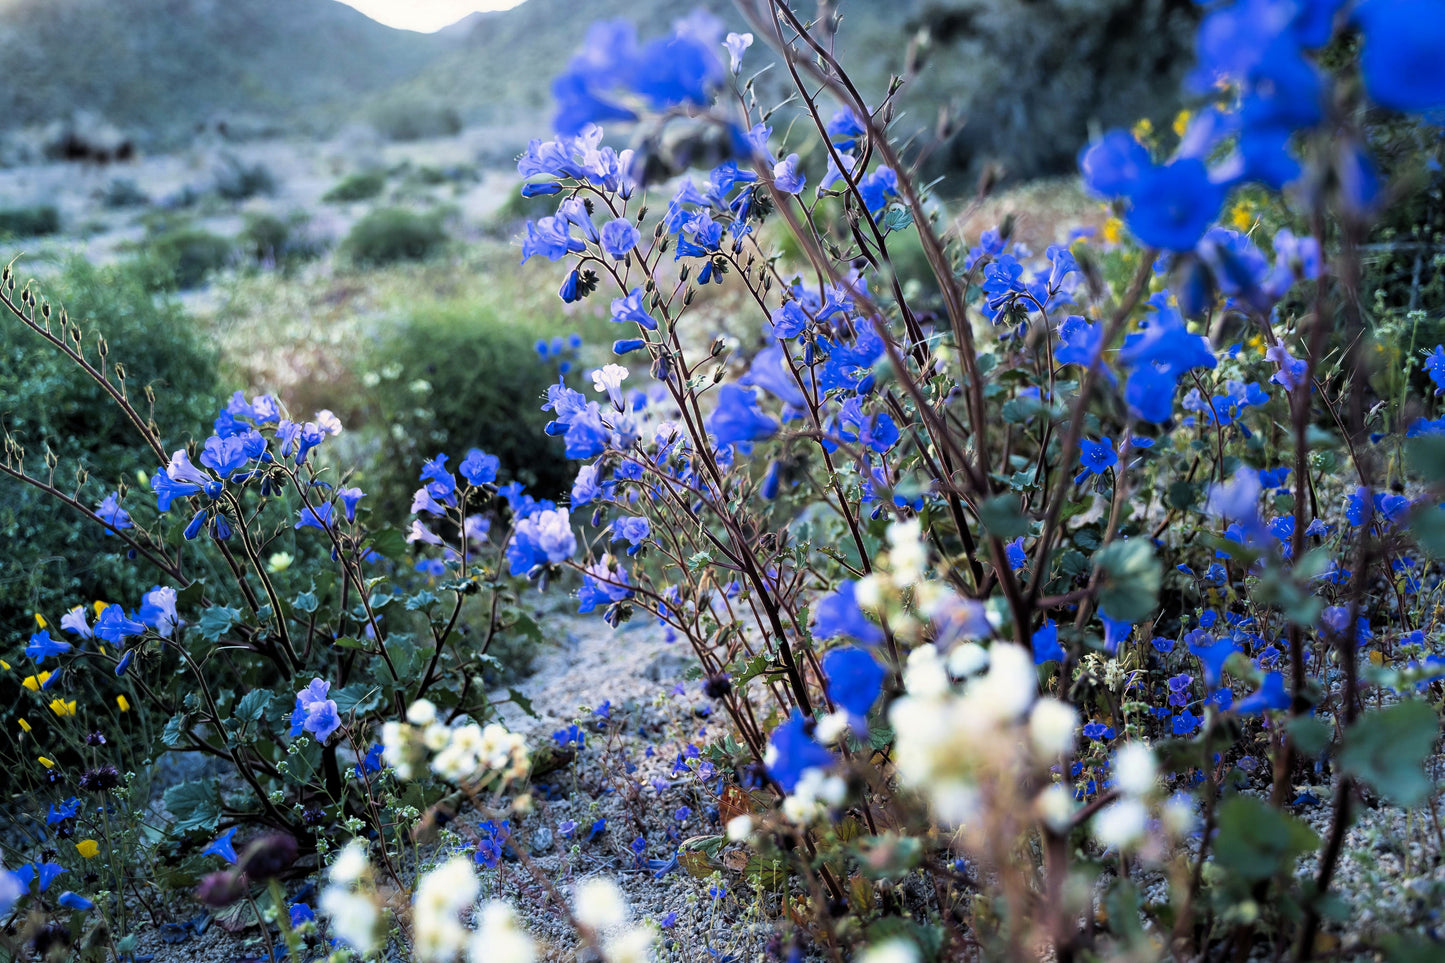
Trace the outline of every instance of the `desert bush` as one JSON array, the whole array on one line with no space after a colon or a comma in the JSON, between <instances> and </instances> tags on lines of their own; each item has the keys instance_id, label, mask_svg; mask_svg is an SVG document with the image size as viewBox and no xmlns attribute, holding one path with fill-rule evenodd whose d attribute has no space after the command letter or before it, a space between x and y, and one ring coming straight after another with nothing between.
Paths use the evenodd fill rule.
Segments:
<instances>
[{"instance_id":1,"label":"desert bush","mask_svg":"<svg viewBox=\"0 0 1445 963\"><path fill-rule=\"evenodd\" d=\"M386 174L377 171L354 172L340 181L323 196L322 201L329 203L345 203L371 199L379 195L386 186Z\"/></svg>"},{"instance_id":2,"label":"desert bush","mask_svg":"<svg viewBox=\"0 0 1445 963\"><path fill-rule=\"evenodd\" d=\"M212 188L219 197L232 202L244 201L256 196L273 194L277 186L275 176L268 166L261 162L248 164L231 154L222 157L213 175Z\"/></svg>"},{"instance_id":3,"label":"desert bush","mask_svg":"<svg viewBox=\"0 0 1445 963\"><path fill-rule=\"evenodd\" d=\"M146 238L129 246L135 257L136 269L153 291L189 290L201 286L212 273L230 265L236 253L235 242L182 221L162 219L153 223Z\"/></svg>"},{"instance_id":4,"label":"desert bush","mask_svg":"<svg viewBox=\"0 0 1445 963\"><path fill-rule=\"evenodd\" d=\"M445 214L440 211L421 213L402 208L381 208L370 212L354 225L342 243L342 252L354 263L360 266L378 266L404 261L424 260L439 253L450 239L443 223Z\"/></svg>"},{"instance_id":5,"label":"desert bush","mask_svg":"<svg viewBox=\"0 0 1445 963\"><path fill-rule=\"evenodd\" d=\"M61 226L60 211L53 205L41 204L21 207L0 208L0 236L20 238L43 236L59 233Z\"/></svg>"},{"instance_id":6,"label":"desert bush","mask_svg":"<svg viewBox=\"0 0 1445 963\"><path fill-rule=\"evenodd\" d=\"M368 119L379 134L390 140L403 142L431 138L453 136L462 130L462 121L456 109L449 105L426 100L392 98L381 103L369 112Z\"/></svg>"},{"instance_id":7,"label":"desert bush","mask_svg":"<svg viewBox=\"0 0 1445 963\"><path fill-rule=\"evenodd\" d=\"M125 345L127 389L140 399L154 391L156 420L187 436L205 424L216 396L215 355L190 317L173 301L153 296L143 273L128 265L97 269L78 257L69 261L50 287L89 344L103 331L110 343ZM53 451L57 481L98 503L106 490L136 484L131 430L102 389L62 357L46 350L40 337L13 324L0 325L0 420L7 434L39 461ZM33 612L55 612L70 599L127 598L151 584L124 557L124 547L77 515L56 514L54 505L35 489L7 485L0 488L0 540L8 546L0 561L0 624L14 626L28 622ZM76 473L85 473L86 482L74 484Z\"/></svg>"},{"instance_id":8,"label":"desert bush","mask_svg":"<svg viewBox=\"0 0 1445 963\"><path fill-rule=\"evenodd\" d=\"M252 213L246 216L245 225L237 240L246 255L258 265L285 270L290 270L301 264L315 259L323 254L326 246L309 233L309 219L304 213L296 212L284 218L272 214Z\"/></svg>"}]
</instances>

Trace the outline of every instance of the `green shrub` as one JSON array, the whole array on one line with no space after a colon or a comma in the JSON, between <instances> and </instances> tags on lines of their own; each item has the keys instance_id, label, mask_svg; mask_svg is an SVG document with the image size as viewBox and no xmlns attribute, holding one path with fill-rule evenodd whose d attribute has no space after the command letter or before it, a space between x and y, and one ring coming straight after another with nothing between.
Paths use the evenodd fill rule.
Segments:
<instances>
[{"instance_id":1,"label":"green shrub","mask_svg":"<svg viewBox=\"0 0 1445 963\"><path fill-rule=\"evenodd\" d=\"M95 357L89 333L101 327L111 348L110 359L125 364L129 397L140 402L148 385L155 390L155 418L159 425L204 437L216 396L215 355L194 324L175 301L152 297L142 273L129 266L97 268L78 258L41 291L88 332L87 350ZM127 504L148 497L131 473L137 464L134 440L120 412L94 383L32 333L7 316L0 320L0 421L25 449L31 474L43 467L47 445L57 456L56 484L67 492L74 488L75 469L84 468L89 474L77 497L92 506L124 481L132 485ZM119 552L117 540L33 488L8 481L0 487L0 572L0 625L21 626L33 611L61 612L82 600L132 598L150 586L153 575L138 568ZM187 438L179 435L164 438L174 448Z\"/></svg>"},{"instance_id":2,"label":"green shrub","mask_svg":"<svg viewBox=\"0 0 1445 963\"><path fill-rule=\"evenodd\" d=\"M321 256L325 245L307 233L308 218L304 214L294 213L286 218L264 213L246 215L245 227L237 239L245 257L263 266L269 266L285 271Z\"/></svg>"},{"instance_id":3,"label":"green shrub","mask_svg":"<svg viewBox=\"0 0 1445 963\"><path fill-rule=\"evenodd\" d=\"M59 232L61 226L59 211L55 206L46 204L9 208L0 208L0 236L29 237L52 235Z\"/></svg>"},{"instance_id":4,"label":"green shrub","mask_svg":"<svg viewBox=\"0 0 1445 963\"><path fill-rule=\"evenodd\" d=\"M370 112L368 119L380 135L394 141L409 141L429 138L453 136L462 130L462 121L456 109L448 105L406 98L389 100L379 105Z\"/></svg>"},{"instance_id":5,"label":"green shrub","mask_svg":"<svg viewBox=\"0 0 1445 963\"><path fill-rule=\"evenodd\" d=\"M369 213L355 224L343 243L344 253L358 266L376 266L411 260L424 260L438 253L447 242L448 235L442 223L443 213L438 211L422 214L401 208L382 208Z\"/></svg>"},{"instance_id":6,"label":"green shrub","mask_svg":"<svg viewBox=\"0 0 1445 963\"><path fill-rule=\"evenodd\" d=\"M133 248L139 255L139 269L146 285L153 291L188 290L200 286L209 274L226 266L234 256L234 245L232 241L198 228L182 224L162 227Z\"/></svg>"},{"instance_id":7,"label":"green shrub","mask_svg":"<svg viewBox=\"0 0 1445 963\"><path fill-rule=\"evenodd\" d=\"M386 428L373 485L386 512L407 511L416 484L415 467L441 450L463 452L474 445L500 457L505 478L522 481L537 497L552 497L569 489L575 471L566 464L562 442L543 433L550 416L541 410L547 385L556 378L556 369L539 358L534 348L535 340L563 331L561 318L518 316L503 299L487 302L472 299L416 307L377 344L369 365L377 384L373 395L380 409L369 420Z\"/></svg>"},{"instance_id":8,"label":"green shrub","mask_svg":"<svg viewBox=\"0 0 1445 963\"><path fill-rule=\"evenodd\" d=\"M248 165L233 156L226 156L215 173L214 190L219 196L229 201L243 201L259 195L269 195L276 190L276 180L270 169L261 163Z\"/></svg>"},{"instance_id":9,"label":"green shrub","mask_svg":"<svg viewBox=\"0 0 1445 963\"><path fill-rule=\"evenodd\" d=\"M382 172L357 172L349 175L340 181L321 198L326 203L344 203L365 200L378 196L385 187L386 177Z\"/></svg>"}]
</instances>

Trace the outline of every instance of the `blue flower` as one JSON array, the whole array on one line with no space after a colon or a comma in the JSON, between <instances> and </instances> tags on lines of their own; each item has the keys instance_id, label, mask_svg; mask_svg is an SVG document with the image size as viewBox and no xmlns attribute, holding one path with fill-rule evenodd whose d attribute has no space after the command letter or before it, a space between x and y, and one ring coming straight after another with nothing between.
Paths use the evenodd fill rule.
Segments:
<instances>
[{"instance_id":1,"label":"blue flower","mask_svg":"<svg viewBox=\"0 0 1445 963\"><path fill-rule=\"evenodd\" d=\"M58 898L58 903L63 906L70 909L80 911L87 911L93 907L93 902L71 891L65 891Z\"/></svg>"},{"instance_id":2,"label":"blue flower","mask_svg":"<svg viewBox=\"0 0 1445 963\"><path fill-rule=\"evenodd\" d=\"M547 564L560 564L573 556L577 548L576 537L571 528L567 509L546 509L521 519L514 527L513 537L507 546L506 556L514 574L526 575L538 567Z\"/></svg>"},{"instance_id":3,"label":"blue flower","mask_svg":"<svg viewBox=\"0 0 1445 963\"><path fill-rule=\"evenodd\" d=\"M640 545L650 537L650 523L646 517L623 516L613 521L611 541L625 540L635 547Z\"/></svg>"},{"instance_id":4,"label":"blue flower","mask_svg":"<svg viewBox=\"0 0 1445 963\"><path fill-rule=\"evenodd\" d=\"M563 749L574 746L580 749L585 743L586 734L575 723L565 728L553 732L552 737L559 747Z\"/></svg>"},{"instance_id":5,"label":"blue flower","mask_svg":"<svg viewBox=\"0 0 1445 963\"><path fill-rule=\"evenodd\" d=\"M47 826L57 825L69 819L77 818L81 804L77 796L72 798L57 805L53 804L49 805L46 821Z\"/></svg>"},{"instance_id":6,"label":"blue flower","mask_svg":"<svg viewBox=\"0 0 1445 963\"><path fill-rule=\"evenodd\" d=\"M349 523L354 523L358 502L367 494L360 489L355 487L347 487L336 492L344 507L344 512Z\"/></svg>"},{"instance_id":7,"label":"blue flower","mask_svg":"<svg viewBox=\"0 0 1445 963\"><path fill-rule=\"evenodd\" d=\"M342 726L336 701L328 698L330 683L320 678L314 678L308 686L297 694L295 708L290 718L291 728L290 735L294 738L304 731L312 733L319 742L323 743Z\"/></svg>"},{"instance_id":8,"label":"blue flower","mask_svg":"<svg viewBox=\"0 0 1445 963\"><path fill-rule=\"evenodd\" d=\"M1119 460L1111 439L1105 436L1098 443L1083 438L1080 443L1080 463L1084 470L1075 479L1076 484L1093 475L1101 475L1108 469L1117 465Z\"/></svg>"},{"instance_id":9,"label":"blue flower","mask_svg":"<svg viewBox=\"0 0 1445 963\"><path fill-rule=\"evenodd\" d=\"M119 605L108 605L101 611L94 628L94 635L113 645L122 646L126 638L143 634L147 627L144 623L128 617Z\"/></svg>"},{"instance_id":10,"label":"blue flower","mask_svg":"<svg viewBox=\"0 0 1445 963\"><path fill-rule=\"evenodd\" d=\"M1436 0L1368 0L1359 6L1354 15L1363 33L1364 43L1360 64L1366 90L1372 99L1384 106L1407 113L1426 114L1445 108L1445 59L1440 56L1445 47L1445 8Z\"/></svg>"},{"instance_id":11,"label":"blue flower","mask_svg":"<svg viewBox=\"0 0 1445 963\"><path fill-rule=\"evenodd\" d=\"M856 583L852 581L840 582L834 591L818 598L813 607L814 621L814 637L825 639L846 636L867 644L880 644L884 639L884 634L879 627L867 619L856 601Z\"/></svg>"},{"instance_id":12,"label":"blue flower","mask_svg":"<svg viewBox=\"0 0 1445 963\"><path fill-rule=\"evenodd\" d=\"M802 191L806 182L806 177L799 169L799 155L793 152L773 167L774 184L778 190L784 193L796 195Z\"/></svg>"},{"instance_id":13,"label":"blue flower","mask_svg":"<svg viewBox=\"0 0 1445 963\"><path fill-rule=\"evenodd\" d=\"M1206 687L1213 690L1221 684L1223 667L1228 658L1240 649L1228 637L1215 642L1201 631L1197 634L1203 638L1195 640L1196 633L1191 633L1187 640L1189 651L1199 659L1204 669L1204 679Z\"/></svg>"},{"instance_id":14,"label":"blue flower","mask_svg":"<svg viewBox=\"0 0 1445 963\"><path fill-rule=\"evenodd\" d=\"M656 330L657 326L655 321L647 312L644 306L646 291L641 287L635 287L623 298L614 299L611 303L611 320L616 323L635 323L647 330Z\"/></svg>"},{"instance_id":15,"label":"blue flower","mask_svg":"<svg viewBox=\"0 0 1445 963\"><path fill-rule=\"evenodd\" d=\"M19 879L23 888L28 891L33 881L38 883L38 890L42 892L46 891L56 878L66 871L64 867L52 862L43 862L38 865L30 863L20 866L12 874Z\"/></svg>"},{"instance_id":16,"label":"blue flower","mask_svg":"<svg viewBox=\"0 0 1445 963\"><path fill-rule=\"evenodd\" d=\"M1065 656L1058 639L1058 632L1056 624L1053 620L1046 620L1044 624L1032 634L1031 643L1035 664L1042 665L1051 661L1063 662Z\"/></svg>"},{"instance_id":17,"label":"blue flower","mask_svg":"<svg viewBox=\"0 0 1445 963\"><path fill-rule=\"evenodd\" d=\"M458 469L461 475L473 486L495 482L501 462L497 456L488 454L479 449L471 448L466 454Z\"/></svg>"},{"instance_id":18,"label":"blue flower","mask_svg":"<svg viewBox=\"0 0 1445 963\"><path fill-rule=\"evenodd\" d=\"M600 230L600 241L602 249L612 258L620 261L636 248L641 239L641 234L631 220L624 218L619 218L608 222Z\"/></svg>"},{"instance_id":19,"label":"blue flower","mask_svg":"<svg viewBox=\"0 0 1445 963\"><path fill-rule=\"evenodd\" d=\"M298 520L292 527L297 530L308 527L324 530L328 529L332 523L333 505L329 502L323 502L316 506L304 506L299 515Z\"/></svg>"},{"instance_id":20,"label":"blue flower","mask_svg":"<svg viewBox=\"0 0 1445 963\"><path fill-rule=\"evenodd\" d=\"M1104 137L1081 150L1078 163L1086 188L1105 199L1128 194L1144 172L1152 166L1152 161L1146 148L1129 132L1116 129L1108 132Z\"/></svg>"},{"instance_id":21,"label":"blue flower","mask_svg":"<svg viewBox=\"0 0 1445 963\"><path fill-rule=\"evenodd\" d=\"M1259 714L1269 710L1284 710L1289 708L1292 700L1285 688L1284 676L1280 673L1272 672L1265 676L1258 691L1238 701L1234 706L1236 712L1241 715Z\"/></svg>"},{"instance_id":22,"label":"blue flower","mask_svg":"<svg viewBox=\"0 0 1445 963\"><path fill-rule=\"evenodd\" d=\"M1145 169L1130 192L1131 207L1126 218L1129 228L1143 244L1169 251L1191 251L1218 215L1225 197L1224 187L1211 181L1203 161L1185 157L1167 165Z\"/></svg>"},{"instance_id":23,"label":"blue flower","mask_svg":"<svg viewBox=\"0 0 1445 963\"><path fill-rule=\"evenodd\" d=\"M855 717L866 717L880 694L887 672L868 651L855 647L845 647L832 650L825 655L822 661L822 669L827 682L827 691L834 704Z\"/></svg>"},{"instance_id":24,"label":"blue flower","mask_svg":"<svg viewBox=\"0 0 1445 963\"><path fill-rule=\"evenodd\" d=\"M42 664L47 657L59 656L71 651L72 647L67 641L52 639L47 630L43 629L31 635L25 650L25 655L35 661L37 665Z\"/></svg>"},{"instance_id":25,"label":"blue flower","mask_svg":"<svg viewBox=\"0 0 1445 963\"><path fill-rule=\"evenodd\" d=\"M238 858L234 845L234 837L237 831L238 827L233 826L211 842L201 851L201 855L212 855L220 857L228 863L233 865L237 863Z\"/></svg>"},{"instance_id":26,"label":"blue flower","mask_svg":"<svg viewBox=\"0 0 1445 963\"><path fill-rule=\"evenodd\" d=\"M1011 568L1016 571L1022 568L1027 562L1027 556L1023 546L1023 537L1019 537L1005 546L1006 559Z\"/></svg>"},{"instance_id":27,"label":"blue flower","mask_svg":"<svg viewBox=\"0 0 1445 963\"><path fill-rule=\"evenodd\" d=\"M307 922L312 922L316 919L314 910L307 903L296 902L289 905L288 912L291 927L294 929Z\"/></svg>"},{"instance_id":28,"label":"blue flower","mask_svg":"<svg viewBox=\"0 0 1445 963\"><path fill-rule=\"evenodd\" d=\"M834 758L831 753L815 741L811 733L811 720L805 718L800 711L795 709L789 719L777 727L770 736L765 761L770 775L786 792L791 793L795 788L804 771L811 768L826 768L833 764Z\"/></svg>"},{"instance_id":29,"label":"blue flower","mask_svg":"<svg viewBox=\"0 0 1445 963\"><path fill-rule=\"evenodd\" d=\"M719 390L717 406L707 420L707 428L719 445L745 443L769 437L777 431L779 426L776 420L762 412L757 406L755 395L751 390L734 384L725 384Z\"/></svg>"},{"instance_id":30,"label":"blue flower","mask_svg":"<svg viewBox=\"0 0 1445 963\"><path fill-rule=\"evenodd\" d=\"M109 526L106 530L107 535L112 534L111 529L122 530L134 527L131 517L119 504L119 496L117 492L112 492L96 507L95 512L102 522Z\"/></svg>"},{"instance_id":31,"label":"blue flower","mask_svg":"<svg viewBox=\"0 0 1445 963\"><path fill-rule=\"evenodd\" d=\"M526 225L527 234L522 243L522 264L535 255L540 255L554 262L560 260L568 254L583 251L587 248L582 240L571 237L569 233L570 225L566 218L555 216L548 216L535 221L528 221Z\"/></svg>"},{"instance_id":32,"label":"blue flower","mask_svg":"<svg viewBox=\"0 0 1445 963\"><path fill-rule=\"evenodd\" d=\"M1194 715L1186 708L1172 718L1172 733L1177 736L1186 736L1197 730L1203 719Z\"/></svg>"}]
</instances>

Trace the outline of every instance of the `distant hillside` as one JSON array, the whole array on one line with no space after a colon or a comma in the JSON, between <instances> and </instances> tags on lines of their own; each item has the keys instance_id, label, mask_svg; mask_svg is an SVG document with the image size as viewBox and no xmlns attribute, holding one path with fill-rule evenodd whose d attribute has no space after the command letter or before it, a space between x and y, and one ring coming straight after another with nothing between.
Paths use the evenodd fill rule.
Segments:
<instances>
[{"instance_id":1,"label":"distant hillside","mask_svg":"<svg viewBox=\"0 0 1445 963\"><path fill-rule=\"evenodd\" d=\"M866 96L876 100L885 93L889 74L902 72L910 38L927 35L925 67L899 102L909 115L902 128L930 132L943 105L951 105L968 123L934 155L949 169L976 172L985 161L1002 160L1013 175L1026 177L1072 169L1075 154L1093 127L1127 124L1143 116L1164 117L1177 105L1179 80L1191 57L1189 46L1198 13L1193 0L841 0L834 5L844 14L836 50ZM522 121L543 134L552 112L549 84L580 44L588 22L621 17L637 23L644 37L662 32L673 19L701 6L723 17L731 29L748 29L731 0L591 0L580 7L574 0L529 0L510 11L476 15L450 31L459 35L469 27L462 43L387 96L417 103L439 100L458 108L468 122L507 125ZM761 42L748 54L750 68L761 66L769 55ZM795 10L813 11L812 0L794 0ZM783 81L781 70L773 70L773 81Z\"/></svg>"},{"instance_id":2,"label":"distant hillside","mask_svg":"<svg viewBox=\"0 0 1445 963\"><path fill-rule=\"evenodd\" d=\"M391 87L450 50L456 39L392 30L333 0L0 0L0 130L65 120L78 110L96 114L144 141L165 142L190 132L197 124L229 116L264 125L289 125L299 121L319 123L346 111L358 96Z\"/></svg>"}]
</instances>

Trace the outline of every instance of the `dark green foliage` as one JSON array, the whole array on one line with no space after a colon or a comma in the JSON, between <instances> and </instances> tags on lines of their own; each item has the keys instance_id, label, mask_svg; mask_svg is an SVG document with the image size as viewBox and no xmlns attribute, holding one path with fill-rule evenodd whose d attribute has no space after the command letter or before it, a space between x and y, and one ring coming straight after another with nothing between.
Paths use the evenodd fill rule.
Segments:
<instances>
[{"instance_id":1,"label":"dark green foliage","mask_svg":"<svg viewBox=\"0 0 1445 963\"><path fill-rule=\"evenodd\" d=\"M469 447L479 447L501 458L505 478L521 480L536 497L553 497L569 489L575 470L564 461L562 440L545 436L543 428L551 416L541 410L547 384L556 378L555 369L539 360L533 346L536 339L560 331L560 325L543 329L536 319L511 316L497 305L467 301L419 308L379 345L374 367L391 366L396 377L383 379L376 392L382 422L392 426L383 443L385 451L377 460L379 470L388 472L378 517L404 517L423 461L444 450L452 455L454 465Z\"/></svg>"},{"instance_id":2,"label":"dark green foliage","mask_svg":"<svg viewBox=\"0 0 1445 963\"><path fill-rule=\"evenodd\" d=\"M245 256L260 265L285 271L320 256L325 246L306 232L308 220L304 214L294 214L287 218L262 213L247 215L245 226L238 239Z\"/></svg>"},{"instance_id":3,"label":"dark green foliage","mask_svg":"<svg viewBox=\"0 0 1445 963\"><path fill-rule=\"evenodd\" d=\"M34 205L24 207L0 208L0 235L20 238L50 235L59 232L61 225L59 211L54 205Z\"/></svg>"},{"instance_id":4,"label":"dark green foliage","mask_svg":"<svg viewBox=\"0 0 1445 963\"><path fill-rule=\"evenodd\" d=\"M182 433L204 435L216 394L214 354L177 303L152 298L139 272L131 268L97 268L77 258L42 292L87 331L87 351L94 359L94 331L102 329L110 348L110 359L125 365L127 390L143 412L146 385L155 389L157 423L173 433L163 439L173 447L188 440ZM43 472L46 446L57 455L56 485L72 491L77 467L89 472L89 481L80 488L80 500L91 507L123 481L132 487L125 504L138 505L148 494L137 488L136 469L144 465L143 452L123 416L98 387L38 337L7 316L0 325L0 420L26 450L30 473ZM54 619L70 606L100 598L135 598L153 583L154 575L123 559L117 539L31 487L6 479L0 487L0 586L0 625L19 626L36 610Z\"/></svg>"},{"instance_id":5,"label":"dark green foliage","mask_svg":"<svg viewBox=\"0 0 1445 963\"><path fill-rule=\"evenodd\" d=\"M226 156L216 172L214 186L216 193L224 199L232 201L243 201L258 195L268 195L276 190L276 179L268 167L261 163L247 164L234 157Z\"/></svg>"},{"instance_id":6,"label":"dark green foliage","mask_svg":"<svg viewBox=\"0 0 1445 963\"><path fill-rule=\"evenodd\" d=\"M462 128L462 121L456 109L444 102L409 98L389 98L369 111L368 119L381 135L393 141L408 141L456 135Z\"/></svg>"},{"instance_id":7,"label":"dark green foliage","mask_svg":"<svg viewBox=\"0 0 1445 963\"><path fill-rule=\"evenodd\" d=\"M407 260L424 260L440 252L448 240L448 235L442 223L442 213L435 211L423 214L400 208L383 208L371 212L355 224L343 243L343 252L358 266L379 266Z\"/></svg>"},{"instance_id":8,"label":"dark green foliage","mask_svg":"<svg viewBox=\"0 0 1445 963\"><path fill-rule=\"evenodd\" d=\"M340 181L321 198L326 203L341 203L365 200L375 197L381 193L386 183L386 177L382 172L355 172Z\"/></svg>"},{"instance_id":9,"label":"dark green foliage","mask_svg":"<svg viewBox=\"0 0 1445 963\"><path fill-rule=\"evenodd\" d=\"M139 275L151 291L187 290L200 286L212 272L225 267L231 260L235 252L234 242L204 230L183 224L160 226L148 239L136 245Z\"/></svg>"}]
</instances>

